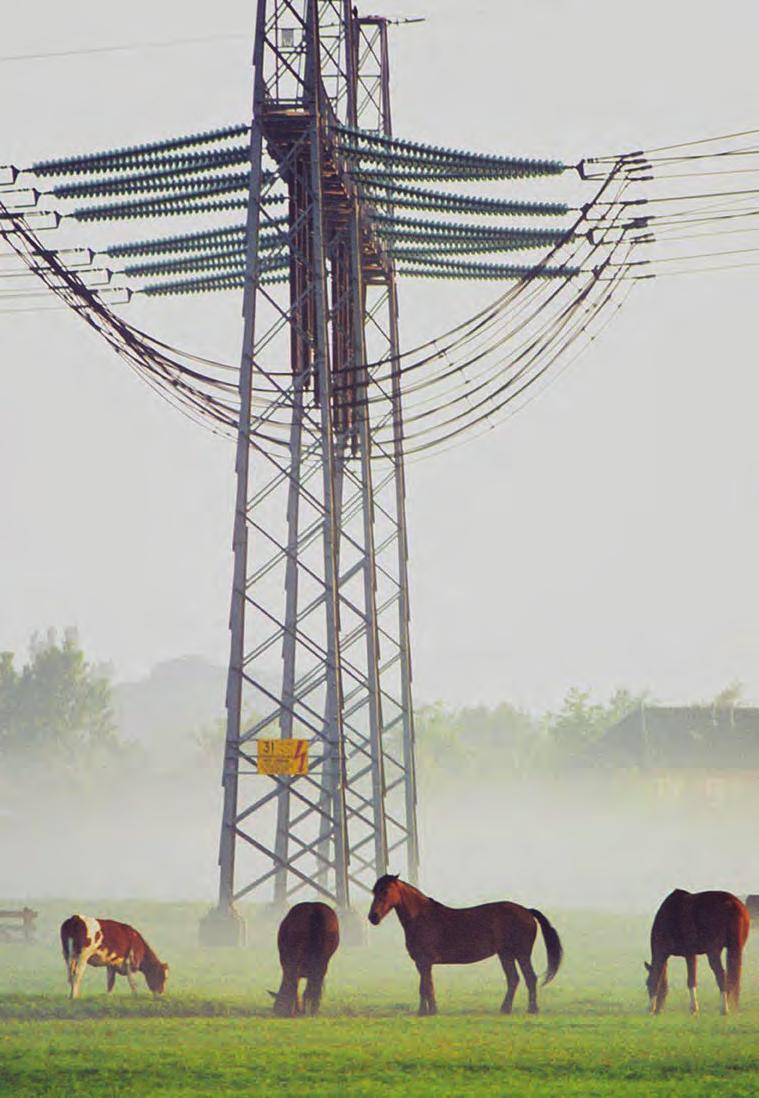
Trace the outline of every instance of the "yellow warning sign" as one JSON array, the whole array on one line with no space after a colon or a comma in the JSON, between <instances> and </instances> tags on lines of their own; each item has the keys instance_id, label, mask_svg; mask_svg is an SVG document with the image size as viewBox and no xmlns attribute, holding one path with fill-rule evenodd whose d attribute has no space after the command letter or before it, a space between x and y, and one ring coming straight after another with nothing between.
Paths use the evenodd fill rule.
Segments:
<instances>
[{"instance_id":1,"label":"yellow warning sign","mask_svg":"<svg viewBox=\"0 0 759 1098\"><path fill-rule=\"evenodd\" d=\"M308 741L304 739L258 739L257 744L257 761L259 774L291 776L308 774Z\"/></svg>"}]
</instances>

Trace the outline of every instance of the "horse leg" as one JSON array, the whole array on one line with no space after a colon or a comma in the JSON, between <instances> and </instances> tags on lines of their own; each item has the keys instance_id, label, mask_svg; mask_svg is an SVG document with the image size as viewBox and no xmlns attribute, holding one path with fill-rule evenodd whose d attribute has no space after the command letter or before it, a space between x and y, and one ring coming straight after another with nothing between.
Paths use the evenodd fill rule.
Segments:
<instances>
[{"instance_id":1,"label":"horse leg","mask_svg":"<svg viewBox=\"0 0 759 1098\"><path fill-rule=\"evenodd\" d=\"M299 989L300 979L296 965L288 963L287 967L283 967L281 984L275 1000L275 1013L283 1017L294 1017L301 1013L301 1007Z\"/></svg>"},{"instance_id":2,"label":"horse leg","mask_svg":"<svg viewBox=\"0 0 759 1098\"><path fill-rule=\"evenodd\" d=\"M500 1009L503 1014L511 1014L514 997L519 983L519 975L514 956L508 952L503 952L498 955L507 979L507 990Z\"/></svg>"},{"instance_id":3,"label":"horse leg","mask_svg":"<svg viewBox=\"0 0 759 1098\"><path fill-rule=\"evenodd\" d=\"M432 977L431 964L427 962L416 962L420 977L420 995L419 1008L418 1012L420 1016L436 1014L437 1010L434 992L434 987Z\"/></svg>"},{"instance_id":4,"label":"horse leg","mask_svg":"<svg viewBox=\"0 0 759 1098\"><path fill-rule=\"evenodd\" d=\"M690 954L686 956L687 976L687 983L690 994L690 1010L693 1015L698 1014L699 1010L697 995L697 954Z\"/></svg>"},{"instance_id":5,"label":"horse leg","mask_svg":"<svg viewBox=\"0 0 759 1098\"><path fill-rule=\"evenodd\" d=\"M718 950L708 953L708 960L715 977L721 996L721 1013L724 1015L728 1013L728 1000L725 971L721 958L721 951Z\"/></svg>"},{"instance_id":6,"label":"horse leg","mask_svg":"<svg viewBox=\"0 0 759 1098\"><path fill-rule=\"evenodd\" d=\"M304 1006L304 1010L313 1015L317 1014L319 1009L321 999L324 976L326 970L322 969L312 971L307 979L306 986L303 998Z\"/></svg>"},{"instance_id":7,"label":"horse leg","mask_svg":"<svg viewBox=\"0 0 759 1098\"><path fill-rule=\"evenodd\" d=\"M529 953L517 957L527 988L529 997L528 1008L528 1013L533 1014L537 1014L539 1009L537 999L537 977L532 964L531 958Z\"/></svg>"},{"instance_id":8,"label":"horse leg","mask_svg":"<svg viewBox=\"0 0 759 1098\"><path fill-rule=\"evenodd\" d=\"M726 956L727 964L726 993L723 1013L727 1013L728 1004L733 1008L737 1008L739 1003L742 960L742 943L728 943Z\"/></svg>"}]
</instances>

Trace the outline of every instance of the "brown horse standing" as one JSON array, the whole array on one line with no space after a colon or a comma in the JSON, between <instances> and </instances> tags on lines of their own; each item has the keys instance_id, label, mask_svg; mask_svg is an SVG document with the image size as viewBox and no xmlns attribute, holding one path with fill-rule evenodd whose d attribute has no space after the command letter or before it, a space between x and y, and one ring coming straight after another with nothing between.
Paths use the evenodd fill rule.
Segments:
<instances>
[{"instance_id":1,"label":"brown horse standing","mask_svg":"<svg viewBox=\"0 0 759 1098\"><path fill-rule=\"evenodd\" d=\"M644 962L648 973L646 984L652 1013L658 1013L663 1006L668 990L667 969L669 956L683 956L686 961L692 1013L698 1013L697 987L697 954L706 954L721 993L721 1013L727 1014L729 1006L737 1007L739 999L742 952L749 933L750 919L747 907L735 896L725 891L707 891L693 894L677 888L662 903L655 917L651 932L651 964ZM727 975L722 963L721 955L723 949L727 950Z\"/></svg>"},{"instance_id":2,"label":"brown horse standing","mask_svg":"<svg viewBox=\"0 0 759 1098\"><path fill-rule=\"evenodd\" d=\"M502 1013L510 1013L519 978L517 962L522 971L529 993L528 1013L538 1013L537 978L531 962L531 954L539 924L542 930L548 957L548 967L543 983L548 983L557 974L562 958L562 948L558 934L543 913L508 901L485 904L471 908L455 909L444 906L392 874L379 877L373 889L374 896L368 919L375 926L394 908L404 930L407 950L418 970L420 977L419 1015L436 1014L437 1010L431 969L434 964L470 964L497 954L506 975L507 989L501 1008Z\"/></svg>"},{"instance_id":3,"label":"brown horse standing","mask_svg":"<svg viewBox=\"0 0 759 1098\"><path fill-rule=\"evenodd\" d=\"M312 1014L318 1013L325 976L329 962L339 945L339 921L333 909L321 902L303 902L294 906L282 920L278 933L278 947L282 972L282 981L278 992L274 994L274 1013L280 1016L294 1016L307 1010ZM300 1002L298 987L300 978L306 978L303 1007Z\"/></svg>"}]
</instances>

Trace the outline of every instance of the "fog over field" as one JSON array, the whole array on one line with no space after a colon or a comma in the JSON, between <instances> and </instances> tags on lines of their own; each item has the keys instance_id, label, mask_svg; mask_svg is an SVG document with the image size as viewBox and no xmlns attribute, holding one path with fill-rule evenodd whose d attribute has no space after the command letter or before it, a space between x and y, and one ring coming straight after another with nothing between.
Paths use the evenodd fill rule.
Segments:
<instances>
[{"instance_id":1,"label":"fog over field","mask_svg":"<svg viewBox=\"0 0 759 1098\"><path fill-rule=\"evenodd\" d=\"M694 890L717 887L743 894L759 890L759 855L752 827L745 826L755 809L754 774L716 778L698 770L667 774L568 766L513 768L475 744L473 760L449 748L429 750L432 728L423 718L419 723L419 816L422 851L420 887L438 899L456 904L505 897L544 908L591 907L615 911L648 912L675 885ZM188 899L214 901L218 883L216 861L221 808L220 783L222 732L218 722L173 726L164 718L183 709L177 684L206 683L194 696L195 712L212 714L219 670L191 661L157 670L151 680L114 691L126 747L101 767L76 766L76 760L50 767L37 763L4 768L0 781L0 872L3 895L21 900L47 897ZM274 817L261 819L263 841L273 832ZM353 903L363 911L366 896L354 891ZM405 874L403 861L397 861L390 870Z\"/></svg>"},{"instance_id":2,"label":"fog over field","mask_svg":"<svg viewBox=\"0 0 759 1098\"><path fill-rule=\"evenodd\" d=\"M440 900L461 903L509 897L530 906L595 907L618 911L647 911L675 885L693 890L718 886L741 894L757 889L759 861L751 829L745 827L746 804L719 810L693 804L687 807L644 803L644 797L617 804L610 793L580 782L537 780L516 784L505 778L501 786L492 781L485 789L469 786L439 797L428 791L420 806L422 850L421 888ZM0 847L4 895L22 900L48 896L214 900L217 884L216 863L220 810L215 765L208 768L154 777L103 775L101 788L89 795L62 790L44 792L34 784L22 798L18 812L0 817ZM353 901L361 909L366 901L360 893ZM403 874L403 864L391 867Z\"/></svg>"}]
</instances>

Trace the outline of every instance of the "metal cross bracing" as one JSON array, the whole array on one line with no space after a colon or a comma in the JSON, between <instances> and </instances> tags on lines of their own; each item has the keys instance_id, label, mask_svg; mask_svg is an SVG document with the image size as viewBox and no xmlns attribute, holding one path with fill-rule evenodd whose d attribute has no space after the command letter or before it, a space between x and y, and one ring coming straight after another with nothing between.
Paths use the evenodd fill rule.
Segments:
<instances>
[{"instance_id":1,"label":"metal cross bracing","mask_svg":"<svg viewBox=\"0 0 759 1098\"><path fill-rule=\"evenodd\" d=\"M234 902L251 894L283 904L299 893L315 892L344 908L392 864L414 881L418 863L400 380L387 380L387 361L398 354L397 298L393 265L377 238L339 146L338 124L390 133L386 22L375 17L364 21L342 0L259 0L254 57L255 72L238 446L231 633L217 921L234 915ZM296 736L310 740L310 773L296 778L259 776L256 761L256 739ZM260 233L277 232L288 242L289 270L280 283L267 279L255 245ZM251 430L252 393L269 397L268 410L256 418L257 434L264 433L267 415L289 423L289 444L280 450L258 446ZM284 181L288 217L283 225L269 195ZM374 381L370 362L384 362L383 381ZM390 444L377 442L379 427Z\"/></svg>"}]
</instances>

